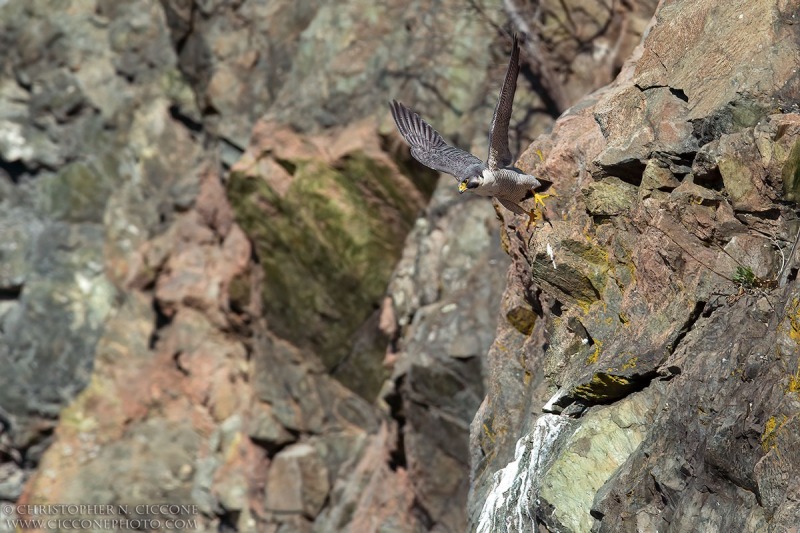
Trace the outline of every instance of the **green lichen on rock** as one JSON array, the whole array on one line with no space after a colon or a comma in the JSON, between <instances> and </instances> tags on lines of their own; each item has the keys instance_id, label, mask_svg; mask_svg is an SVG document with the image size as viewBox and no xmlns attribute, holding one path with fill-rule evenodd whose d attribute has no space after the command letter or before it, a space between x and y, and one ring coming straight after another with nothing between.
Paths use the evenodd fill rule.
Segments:
<instances>
[{"instance_id":1,"label":"green lichen on rock","mask_svg":"<svg viewBox=\"0 0 800 533\"><path fill-rule=\"evenodd\" d=\"M191 86L182 72L176 68L168 68L163 71L160 78L161 89L170 101L177 105L181 112L183 114L194 120L198 121L202 120L200 111L198 109L194 92Z\"/></svg>"},{"instance_id":2,"label":"green lichen on rock","mask_svg":"<svg viewBox=\"0 0 800 533\"><path fill-rule=\"evenodd\" d=\"M285 194L279 195L259 176L232 174L228 186L228 194L239 223L252 240L265 276L261 298L271 330L300 346L313 349L321 358L328 369L333 369L349 355L354 334L375 308L383 292L417 208L388 168L360 153L341 159L334 167L315 160L291 161L295 168L294 178ZM383 372L379 358L371 367L372 376L361 376L353 382L346 376L340 376L343 382L367 396L378 390Z\"/></svg>"},{"instance_id":3,"label":"green lichen on rock","mask_svg":"<svg viewBox=\"0 0 800 533\"><path fill-rule=\"evenodd\" d=\"M779 326L778 333L786 332L791 340L800 346L800 299L796 298L793 298L786 312L785 320Z\"/></svg>"},{"instance_id":4,"label":"green lichen on rock","mask_svg":"<svg viewBox=\"0 0 800 533\"><path fill-rule=\"evenodd\" d=\"M751 169L744 163L734 156L725 155L720 158L718 163L720 173L722 177L725 188L733 204L737 205L749 196L755 193L754 180Z\"/></svg>"},{"instance_id":5,"label":"green lichen on rock","mask_svg":"<svg viewBox=\"0 0 800 533\"><path fill-rule=\"evenodd\" d=\"M761 442L762 448L766 453L771 449L776 447L775 441L779 431L787 422L787 417L784 415L779 423L775 416L771 416L767 421L761 437Z\"/></svg>"},{"instance_id":6,"label":"green lichen on rock","mask_svg":"<svg viewBox=\"0 0 800 533\"><path fill-rule=\"evenodd\" d=\"M726 110L730 115L731 126L734 131L755 127L768 113L768 107L758 101L744 98L741 98L729 104Z\"/></svg>"},{"instance_id":7,"label":"green lichen on rock","mask_svg":"<svg viewBox=\"0 0 800 533\"><path fill-rule=\"evenodd\" d=\"M530 335L535 325L537 318L536 314L531 308L520 306L516 306L508 311L506 314L506 318L508 321L516 330L525 335Z\"/></svg>"},{"instance_id":8,"label":"green lichen on rock","mask_svg":"<svg viewBox=\"0 0 800 533\"><path fill-rule=\"evenodd\" d=\"M567 263L558 264L554 270L547 256L537 257L537 261L531 265L531 273L533 278L547 283L563 293L564 297L586 311L593 304L601 300L601 295L596 286L596 281L601 281L589 273L590 277L575 265ZM602 287L604 283L597 283Z\"/></svg>"},{"instance_id":9,"label":"green lichen on rock","mask_svg":"<svg viewBox=\"0 0 800 533\"><path fill-rule=\"evenodd\" d=\"M606 250L589 242L583 242L573 239L565 239L560 242L560 248L557 254L557 267L553 269L551 259L545 254L537 255L537 260L532 266L532 273L534 277L549 283L562 291L569 299L574 299L579 307L586 310L594 303L601 300L607 284L610 267L608 254Z\"/></svg>"},{"instance_id":10,"label":"green lichen on rock","mask_svg":"<svg viewBox=\"0 0 800 533\"><path fill-rule=\"evenodd\" d=\"M785 199L796 202L800 201L800 139L794 145L783 167L781 175L783 187L783 191Z\"/></svg>"},{"instance_id":11,"label":"green lichen on rock","mask_svg":"<svg viewBox=\"0 0 800 533\"><path fill-rule=\"evenodd\" d=\"M680 182L669 169L662 162L657 159L651 159L648 162L643 173L640 188L643 191L651 191L655 190L667 192L673 190L680 185Z\"/></svg>"},{"instance_id":12,"label":"green lichen on rock","mask_svg":"<svg viewBox=\"0 0 800 533\"><path fill-rule=\"evenodd\" d=\"M627 370L636 368L638 361L638 356L633 355L628 358L626 362L622 365L621 370Z\"/></svg>"},{"instance_id":13,"label":"green lichen on rock","mask_svg":"<svg viewBox=\"0 0 800 533\"><path fill-rule=\"evenodd\" d=\"M625 377L604 372L598 372L593 375L589 381L575 387L570 395L592 403L600 403L612 401L623 397L630 393L632 385L632 381Z\"/></svg>"},{"instance_id":14,"label":"green lichen on rock","mask_svg":"<svg viewBox=\"0 0 800 533\"><path fill-rule=\"evenodd\" d=\"M252 286L251 286L249 273L245 272L244 274L238 275L231 280L229 288L229 299L231 307L236 310L241 310L246 308L250 302Z\"/></svg>"},{"instance_id":15,"label":"green lichen on rock","mask_svg":"<svg viewBox=\"0 0 800 533\"><path fill-rule=\"evenodd\" d=\"M603 266L606 271L608 267L609 256L606 250L597 246L587 243L571 239L565 239L560 243L565 249L580 257L581 259L596 265Z\"/></svg>"},{"instance_id":16,"label":"green lichen on rock","mask_svg":"<svg viewBox=\"0 0 800 533\"><path fill-rule=\"evenodd\" d=\"M563 447L552 465L542 477L540 497L553 506L553 515L567 532L590 531L595 521L591 515L592 505L599 490L634 452L643 440L654 410L653 399L647 395L629 397L611 406L591 411L583 418L577 430L564 442Z\"/></svg>"},{"instance_id":17,"label":"green lichen on rock","mask_svg":"<svg viewBox=\"0 0 800 533\"><path fill-rule=\"evenodd\" d=\"M790 377L785 390L787 394L790 393L796 393L794 394L800 393L800 368L794 374L790 375Z\"/></svg>"},{"instance_id":18,"label":"green lichen on rock","mask_svg":"<svg viewBox=\"0 0 800 533\"><path fill-rule=\"evenodd\" d=\"M596 339L592 352L586 360L587 365L595 364L599 359L601 353L602 347L602 342L597 340Z\"/></svg>"},{"instance_id":19,"label":"green lichen on rock","mask_svg":"<svg viewBox=\"0 0 800 533\"><path fill-rule=\"evenodd\" d=\"M102 222L106 204L113 188L113 184L116 173L116 163L113 157L109 156L99 161L84 162L80 161L68 165L54 175L46 178L42 181L41 208L56 219L72 222Z\"/></svg>"},{"instance_id":20,"label":"green lichen on rock","mask_svg":"<svg viewBox=\"0 0 800 533\"><path fill-rule=\"evenodd\" d=\"M606 216L612 216L617 215L629 210L637 202L638 190L636 186L627 183L616 177L607 177L600 181L591 183L584 192L584 197L588 212L593 215Z\"/></svg>"}]
</instances>

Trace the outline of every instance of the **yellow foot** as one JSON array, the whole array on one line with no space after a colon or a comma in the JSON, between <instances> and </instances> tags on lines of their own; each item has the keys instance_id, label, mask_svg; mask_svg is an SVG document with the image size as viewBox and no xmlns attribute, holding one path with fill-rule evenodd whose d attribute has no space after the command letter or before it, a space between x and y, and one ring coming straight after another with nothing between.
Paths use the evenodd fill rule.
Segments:
<instances>
[{"instance_id":1,"label":"yellow foot","mask_svg":"<svg viewBox=\"0 0 800 533\"><path fill-rule=\"evenodd\" d=\"M554 196L558 196L554 194L541 194L534 192L534 209L539 205L543 207L544 209L545 205L544 200L549 197Z\"/></svg>"},{"instance_id":2,"label":"yellow foot","mask_svg":"<svg viewBox=\"0 0 800 533\"><path fill-rule=\"evenodd\" d=\"M541 194L534 192L533 198L534 200L534 208L528 212L529 218L527 229L529 230L531 226L540 220L545 218L545 210L546 208L544 200L549 197L558 195L552 194Z\"/></svg>"}]
</instances>

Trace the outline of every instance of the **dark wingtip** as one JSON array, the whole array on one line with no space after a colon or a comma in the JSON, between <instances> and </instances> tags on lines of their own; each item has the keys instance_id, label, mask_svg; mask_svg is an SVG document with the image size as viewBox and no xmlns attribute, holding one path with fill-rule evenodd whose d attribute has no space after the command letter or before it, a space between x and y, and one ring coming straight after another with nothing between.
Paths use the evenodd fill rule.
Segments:
<instances>
[{"instance_id":1,"label":"dark wingtip","mask_svg":"<svg viewBox=\"0 0 800 533\"><path fill-rule=\"evenodd\" d=\"M402 108L402 104L397 101L392 99L390 103L390 109L393 117L396 123L399 127L399 115Z\"/></svg>"},{"instance_id":2,"label":"dark wingtip","mask_svg":"<svg viewBox=\"0 0 800 533\"><path fill-rule=\"evenodd\" d=\"M407 109L407 107L405 105L398 101L393 99L392 102L392 107L397 110Z\"/></svg>"},{"instance_id":3,"label":"dark wingtip","mask_svg":"<svg viewBox=\"0 0 800 533\"><path fill-rule=\"evenodd\" d=\"M411 122L413 115L412 113L408 108L398 101L393 99L391 103L391 112L396 125L401 134L408 140L408 135L414 128Z\"/></svg>"},{"instance_id":4,"label":"dark wingtip","mask_svg":"<svg viewBox=\"0 0 800 533\"><path fill-rule=\"evenodd\" d=\"M412 120L415 115L418 115L414 111L400 102L392 99L392 110L393 114L396 118L406 120ZM410 129L414 129L407 124L406 127Z\"/></svg>"},{"instance_id":5,"label":"dark wingtip","mask_svg":"<svg viewBox=\"0 0 800 533\"><path fill-rule=\"evenodd\" d=\"M390 106L393 116L397 117L397 116L402 114L402 110L406 108L405 107L404 105L398 101L394 99L391 100Z\"/></svg>"}]
</instances>

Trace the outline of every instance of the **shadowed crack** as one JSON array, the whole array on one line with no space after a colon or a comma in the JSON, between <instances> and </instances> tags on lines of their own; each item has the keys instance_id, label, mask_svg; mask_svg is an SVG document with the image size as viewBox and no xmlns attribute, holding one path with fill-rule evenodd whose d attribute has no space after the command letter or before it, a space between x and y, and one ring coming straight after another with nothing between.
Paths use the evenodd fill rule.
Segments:
<instances>
[{"instance_id":1,"label":"shadowed crack","mask_svg":"<svg viewBox=\"0 0 800 533\"><path fill-rule=\"evenodd\" d=\"M670 354L673 353L678 346L695 325L698 319L702 316L706 303L705 301L697 301L690 315L680 329L674 339L670 344L668 350Z\"/></svg>"},{"instance_id":2,"label":"shadowed crack","mask_svg":"<svg viewBox=\"0 0 800 533\"><path fill-rule=\"evenodd\" d=\"M153 330L148 341L148 347L150 350L154 350L159 338L159 332L165 327L171 323L172 318L165 313L156 299L153 299L153 307L155 314L155 322Z\"/></svg>"},{"instance_id":3,"label":"shadowed crack","mask_svg":"<svg viewBox=\"0 0 800 533\"><path fill-rule=\"evenodd\" d=\"M19 299L21 295L23 288L23 284L17 285L12 285L4 287L0 287L0 301L14 301Z\"/></svg>"}]
</instances>

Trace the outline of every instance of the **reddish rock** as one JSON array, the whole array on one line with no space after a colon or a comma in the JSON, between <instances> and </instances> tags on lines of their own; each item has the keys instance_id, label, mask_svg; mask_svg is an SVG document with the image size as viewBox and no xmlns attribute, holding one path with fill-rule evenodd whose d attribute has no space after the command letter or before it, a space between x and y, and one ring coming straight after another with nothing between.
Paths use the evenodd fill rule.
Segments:
<instances>
[{"instance_id":1,"label":"reddish rock","mask_svg":"<svg viewBox=\"0 0 800 533\"><path fill-rule=\"evenodd\" d=\"M288 447L277 454L273 460L268 473L265 490L265 510L281 513L297 513L313 519L320 511L328 495L330 488L328 472L314 447L304 443L299 443Z\"/></svg>"}]
</instances>

